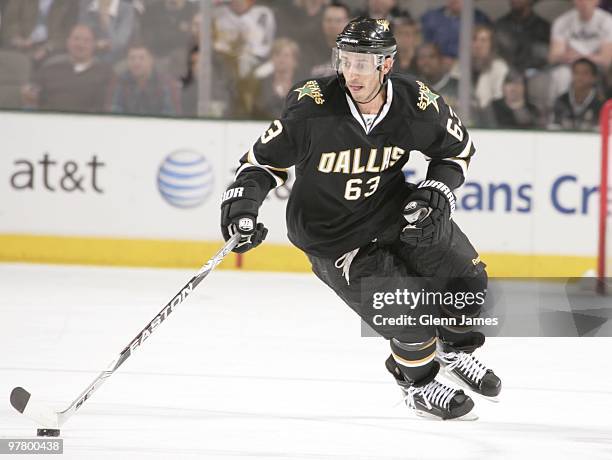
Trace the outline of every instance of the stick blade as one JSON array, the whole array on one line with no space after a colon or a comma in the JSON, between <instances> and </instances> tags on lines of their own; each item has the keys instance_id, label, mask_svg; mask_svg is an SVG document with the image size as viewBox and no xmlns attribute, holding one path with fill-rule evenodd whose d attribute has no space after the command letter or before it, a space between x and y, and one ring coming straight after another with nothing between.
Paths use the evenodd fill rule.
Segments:
<instances>
[{"instance_id":1,"label":"stick blade","mask_svg":"<svg viewBox=\"0 0 612 460\"><path fill-rule=\"evenodd\" d=\"M59 428L58 414L47 406L39 402L27 391L21 387L17 387L12 390L10 397L11 405L19 412L36 422L40 426L46 428Z\"/></svg>"}]
</instances>

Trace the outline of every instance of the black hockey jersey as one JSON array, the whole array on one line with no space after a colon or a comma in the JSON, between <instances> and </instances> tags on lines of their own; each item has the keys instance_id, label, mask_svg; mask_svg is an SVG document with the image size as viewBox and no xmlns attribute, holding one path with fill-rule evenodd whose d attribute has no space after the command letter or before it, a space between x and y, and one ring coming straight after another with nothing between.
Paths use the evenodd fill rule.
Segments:
<instances>
[{"instance_id":1,"label":"black hockey jersey","mask_svg":"<svg viewBox=\"0 0 612 460\"><path fill-rule=\"evenodd\" d=\"M426 178L442 181L452 189L461 186L474 148L468 132L451 108L424 84L402 75L392 75L387 84L387 100L375 120L368 120L360 114L355 104L334 77L302 82L290 91L281 119L273 121L269 128L243 157L236 179L255 179L267 191L273 182L279 187L287 178L287 169L295 165L295 180L286 210L289 240L303 251L320 257L336 257L371 241L389 225L398 221L406 189L402 167L408 162L411 150L420 151L431 159Z\"/></svg>"}]
</instances>

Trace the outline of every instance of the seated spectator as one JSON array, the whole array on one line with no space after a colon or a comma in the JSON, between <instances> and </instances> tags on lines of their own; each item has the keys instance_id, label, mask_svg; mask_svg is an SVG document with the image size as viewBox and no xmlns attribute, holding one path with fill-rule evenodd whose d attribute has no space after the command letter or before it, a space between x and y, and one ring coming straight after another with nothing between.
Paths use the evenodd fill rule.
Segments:
<instances>
[{"instance_id":1,"label":"seated spectator","mask_svg":"<svg viewBox=\"0 0 612 460\"><path fill-rule=\"evenodd\" d=\"M473 35L472 48L472 68L474 92L478 107L482 109L489 105L493 99L497 99L502 97L502 88L504 80L508 72L508 66L504 61L496 56L494 48L493 37L493 30L488 26L475 26Z\"/></svg>"},{"instance_id":2,"label":"seated spectator","mask_svg":"<svg viewBox=\"0 0 612 460\"><path fill-rule=\"evenodd\" d=\"M503 98L493 100L489 108L485 112L488 118L480 125L492 128L511 129L531 129L541 127L541 117L538 109L526 99L526 86L525 77L518 71L514 70L509 72L504 81L503 90Z\"/></svg>"},{"instance_id":3,"label":"seated spectator","mask_svg":"<svg viewBox=\"0 0 612 460\"><path fill-rule=\"evenodd\" d=\"M548 49L550 34L550 24L545 20L533 12L533 5L536 0L510 0L511 11L497 21L495 26L497 49L501 57L513 68L522 71L529 69L541 69L547 65Z\"/></svg>"},{"instance_id":4,"label":"seated spectator","mask_svg":"<svg viewBox=\"0 0 612 460\"><path fill-rule=\"evenodd\" d=\"M183 51L185 56L190 47L191 27L192 20L197 11L197 5L186 0L164 0L160 2L154 3L147 7L142 17L141 32L143 40L147 46L153 53L157 59L166 57L178 49Z\"/></svg>"},{"instance_id":5,"label":"seated spectator","mask_svg":"<svg viewBox=\"0 0 612 460\"><path fill-rule=\"evenodd\" d=\"M378 19L385 19L392 23L399 18L404 17L408 17L410 16L408 12L399 8L397 0L367 0L367 7L363 10L359 12L356 16L363 16Z\"/></svg>"},{"instance_id":6,"label":"seated spectator","mask_svg":"<svg viewBox=\"0 0 612 460\"><path fill-rule=\"evenodd\" d=\"M260 82L260 86L254 101L253 114L256 118L273 119L280 117L284 104L287 95L292 86L296 83L295 73L298 65L299 53L299 47L294 41L284 38L275 40L272 51L273 74Z\"/></svg>"},{"instance_id":7,"label":"seated spectator","mask_svg":"<svg viewBox=\"0 0 612 460\"><path fill-rule=\"evenodd\" d=\"M549 55L549 63L559 65L552 73L553 84L551 88L551 99L567 91L571 78L570 64L581 58L586 58L593 62L601 68L606 69L612 62L612 15L604 10L597 8L599 0L574 0L575 8L565 13L554 21L551 36L551 45Z\"/></svg>"},{"instance_id":8,"label":"seated spectator","mask_svg":"<svg viewBox=\"0 0 612 460\"><path fill-rule=\"evenodd\" d=\"M9 0L6 4L3 13L1 32L3 46L10 47L28 54L33 59L34 63L38 64L51 54L59 53L64 51L67 38L71 28L75 25L78 12L78 6L73 0Z\"/></svg>"},{"instance_id":9,"label":"seated spectator","mask_svg":"<svg viewBox=\"0 0 612 460\"><path fill-rule=\"evenodd\" d=\"M323 13L321 26L324 39L324 46L315 49L311 48L302 48L301 57L302 62L310 63L315 62L315 64L310 66L303 78L319 78L336 74L331 65L331 54L332 50L336 45L336 38L342 31L349 21L350 15L350 10L346 5L338 2L335 2L326 6ZM313 54L310 56L303 56L309 52Z\"/></svg>"},{"instance_id":10,"label":"seated spectator","mask_svg":"<svg viewBox=\"0 0 612 460\"><path fill-rule=\"evenodd\" d=\"M25 106L45 110L87 112L103 112L108 89L113 77L112 69L108 64L97 61L94 54L95 44L95 37L91 29L85 25L77 25L71 31L67 41L68 56L65 60L43 66L35 73L32 84L24 87L22 91Z\"/></svg>"},{"instance_id":11,"label":"seated spectator","mask_svg":"<svg viewBox=\"0 0 612 460\"><path fill-rule=\"evenodd\" d=\"M555 129L559 129L587 131L597 130L599 114L603 101L598 92L597 84L598 72L598 67L594 62L584 58L580 58L572 63L572 81L569 91L558 98L554 104L553 117L551 128Z\"/></svg>"},{"instance_id":12,"label":"seated spectator","mask_svg":"<svg viewBox=\"0 0 612 460\"><path fill-rule=\"evenodd\" d=\"M436 44L426 43L418 47L416 60L417 64L417 75L438 94L442 95L447 103L454 108L457 108L458 104L459 81L446 70L444 65L443 58Z\"/></svg>"},{"instance_id":13,"label":"seated spectator","mask_svg":"<svg viewBox=\"0 0 612 460\"><path fill-rule=\"evenodd\" d=\"M132 3L120 0L80 0L79 14L80 22L87 24L91 27L97 37L96 48L96 54L105 61L114 63L124 58L129 43L132 37L138 35L138 25L136 17L136 12Z\"/></svg>"},{"instance_id":14,"label":"seated spectator","mask_svg":"<svg viewBox=\"0 0 612 460\"><path fill-rule=\"evenodd\" d=\"M393 25L393 29L397 44L397 54L394 61L393 72L398 73L412 75L417 75L417 67L416 50L419 39L418 34L418 24L410 17L404 16L394 20Z\"/></svg>"},{"instance_id":15,"label":"seated spectator","mask_svg":"<svg viewBox=\"0 0 612 460\"><path fill-rule=\"evenodd\" d=\"M207 116L228 118L233 117L238 110L236 90L237 87L235 79L222 60L218 53L213 52L212 56L211 75L211 93L210 110ZM194 117L199 115L198 110L199 96L199 76L200 66L199 59L200 55L198 45L194 45L189 54L188 72L182 79L182 115L187 116Z\"/></svg>"},{"instance_id":16,"label":"seated spectator","mask_svg":"<svg viewBox=\"0 0 612 460\"><path fill-rule=\"evenodd\" d=\"M600 0L574 0L575 8L565 13L554 21L552 31L552 39L549 60L551 64L571 64L579 58L585 58L606 69L612 61L612 15L596 7Z\"/></svg>"},{"instance_id":17,"label":"seated spectator","mask_svg":"<svg viewBox=\"0 0 612 460\"><path fill-rule=\"evenodd\" d=\"M240 79L247 77L255 67L263 63L269 55L275 34L276 26L272 10L266 6L256 5L254 0L231 0L229 4L223 4L215 8L214 17L214 25L216 33L215 49L235 61Z\"/></svg>"},{"instance_id":18,"label":"seated spectator","mask_svg":"<svg viewBox=\"0 0 612 460\"><path fill-rule=\"evenodd\" d=\"M447 0L445 7L430 10L425 13L422 18L422 32L424 41L433 43L437 45L445 58L447 68L450 68L458 56L460 21L460 17L463 4L463 0ZM488 17L481 11L475 8L475 15L474 20L476 25L481 24L490 24Z\"/></svg>"},{"instance_id":19,"label":"seated spectator","mask_svg":"<svg viewBox=\"0 0 612 460\"><path fill-rule=\"evenodd\" d=\"M176 84L159 73L155 68L154 59L150 51L143 44L135 43L129 47L127 58L128 70L118 78L112 90L111 109L114 113L145 115L164 115L168 116L180 114L180 106Z\"/></svg>"}]
</instances>

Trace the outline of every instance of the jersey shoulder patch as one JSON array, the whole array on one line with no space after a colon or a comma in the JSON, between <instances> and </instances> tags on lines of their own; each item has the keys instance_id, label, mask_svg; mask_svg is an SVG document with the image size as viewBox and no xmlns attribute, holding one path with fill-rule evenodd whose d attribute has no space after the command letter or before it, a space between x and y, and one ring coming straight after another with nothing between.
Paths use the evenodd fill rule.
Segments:
<instances>
[{"instance_id":1,"label":"jersey shoulder patch","mask_svg":"<svg viewBox=\"0 0 612 460\"><path fill-rule=\"evenodd\" d=\"M394 98L396 94L402 101L405 108L409 111L412 116L419 118L435 118L440 115L441 105L443 101L442 97L431 89L427 84L419 80L405 75L397 74L391 76L394 90Z\"/></svg>"},{"instance_id":2,"label":"jersey shoulder patch","mask_svg":"<svg viewBox=\"0 0 612 460\"><path fill-rule=\"evenodd\" d=\"M327 77L325 78L304 80L293 86L288 93L285 104L285 113L288 115L297 115L306 118L312 116L316 116L326 110L330 103L331 95L336 77Z\"/></svg>"}]
</instances>

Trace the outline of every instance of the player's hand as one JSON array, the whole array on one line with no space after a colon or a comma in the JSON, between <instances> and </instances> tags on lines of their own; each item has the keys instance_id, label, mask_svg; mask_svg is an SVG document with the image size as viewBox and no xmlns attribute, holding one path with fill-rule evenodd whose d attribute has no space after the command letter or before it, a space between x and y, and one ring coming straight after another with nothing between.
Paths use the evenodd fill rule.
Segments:
<instances>
[{"instance_id":1,"label":"player's hand","mask_svg":"<svg viewBox=\"0 0 612 460\"><path fill-rule=\"evenodd\" d=\"M420 184L418 188L409 195L403 213L406 223L400 235L400 240L406 244L415 247L425 247L437 244L450 230L450 220L455 207L455 198L450 189L443 183L431 180L426 180Z\"/></svg>"},{"instance_id":2,"label":"player's hand","mask_svg":"<svg viewBox=\"0 0 612 460\"><path fill-rule=\"evenodd\" d=\"M257 201L250 197L249 191L249 186L236 186L233 183L224 194L221 207L221 230L225 241L229 240L236 232L240 233L242 236L233 251L237 253L243 253L260 245L265 239L268 231L262 223L257 223L258 207Z\"/></svg>"},{"instance_id":3,"label":"player's hand","mask_svg":"<svg viewBox=\"0 0 612 460\"><path fill-rule=\"evenodd\" d=\"M229 225L225 226L225 230L222 230L226 241L237 232L242 235L238 243L233 251L237 253L243 253L260 245L266 238L268 230L262 223L256 223L256 220L248 216L233 219Z\"/></svg>"}]
</instances>

